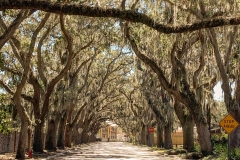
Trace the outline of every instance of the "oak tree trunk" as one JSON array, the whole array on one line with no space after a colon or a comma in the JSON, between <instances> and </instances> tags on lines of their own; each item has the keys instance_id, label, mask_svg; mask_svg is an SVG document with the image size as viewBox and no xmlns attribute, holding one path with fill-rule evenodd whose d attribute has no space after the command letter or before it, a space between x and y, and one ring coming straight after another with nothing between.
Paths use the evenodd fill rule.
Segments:
<instances>
[{"instance_id":1,"label":"oak tree trunk","mask_svg":"<svg viewBox=\"0 0 240 160\"><path fill-rule=\"evenodd\" d=\"M172 131L172 125L168 124L165 126L164 127L164 148L168 149L172 149L173 148L172 139L172 135L171 137Z\"/></svg>"},{"instance_id":2,"label":"oak tree trunk","mask_svg":"<svg viewBox=\"0 0 240 160\"><path fill-rule=\"evenodd\" d=\"M154 144L154 133L149 133L148 135L149 137L148 146L152 147Z\"/></svg>"},{"instance_id":3,"label":"oak tree trunk","mask_svg":"<svg viewBox=\"0 0 240 160\"><path fill-rule=\"evenodd\" d=\"M210 137L210 132L208 129L208 124L207 124L202 112L202 107L200 103L198 101L196 96L192 90L191 92L190 86L187 81L186 77L181 80L181 84L183 87L181 92L176 90L167 80L162 69L158 66L156 62L152 60L140 52L136 43L134 39L130 37L129 31L128 33L127 31L126 35L131 44L133 50L138 58L140 59L154 71L157 75L159 81L164 89L174 96L175 99L177 99L186 106L194 118L195 123L197 127L197 131L198 133L201 150L203 154L211 154L212 152L212 147ZM184 72L183 66L181 66L183 70L182 75L186 76L186 72ZM172 59L176 62L174 58ZM176 48L176 46L172 49Z\"/></svg>"},{"instance_id":4,"label":"oak tree trunk","mask_svg":"<svg viewBox=\"0 0 240 160\"><path fill-rule=\"evenodd\" d=\"M74 144L77 144L77 138L79 135L77 128L77 124L76 127L73 127L72 132L72 137L71 138L73 143L74 141Z\"/></svg>"},{"instance_id":5,"label":"oak tree trunk","mask_svg":"<svg viewBox=\"0 0 240 160\"><path fill-rule=\"evenodd\" d=\"M21 126L19 138L18 143L17 151L16 155L16 159L25 159L26 146L28 131L28 124L29 124L27 120L23 118L21 118Z\"/></svg>"},{"instance_id":6,"label":"oak tree trunk","mask_svg":"<svg viewBox=\"0 0 240 160\"><path fill-rule=\"evenodd\" d=\"M236 129L231 132L229 138L230 136L230 144L231 148L239 148L240 146L240 137L239 135L240 131L240 127L237 127ZM240 122L240 110L239 108L235 110L230 113L239 124Z\"/></svg>"},{"instance_id":7,"label":"oak tree trunk","mask_svg":"<svg viewBox=\"0 0 240 160\"><path fill-rule=\"evenodd\" d=\"M82 133L79 133L77 137L76 136L76 140L75 143L78 144L82 144Z\"/></svg>"},{"instance_id":8,"label":"oak tree trunk","mask_svg":"<svg viewBox=\"0 0 240 160\"><path fill-rule=\"evenodd\" d=\"M46 136L45 149L52 151L56 151L57 149L57 131L56 133L58 126L58 121L55 119L51 118L48 122L48 127Z\"/></svg>"},{"instance_id":9,"label":"oak tree trunk","mask_svg":"<svg viewBox=\"0 0 240 160\"><path fill-rule=\"evenodd\" d=\"M39 152L43 153L44 152L43 149L43 145L44 147L43 143L44 139L43 140L44 136L43 129L44 125L43 123L45 122L39 122L35 127L34 134L33 149L35 152Z\"/></svg>"},{"instance_id":10,"label":"oak tree trunk","mask_svg":"<svg viewBox=\"0 0 240 160\"><path fill-rule=\"evenodd\" d=\"M187 150L188 151L193 151L194 149L194 124L195 126L194 122L189 120L190 121L185 121L187 122L182 124L183 138L183 148ZM190 116L191 118L191 115Z\"/></svg>"},{"instance_id":11,"label":"oak tree trunk","mask_svg":"<svg viewBox=\"0 0 240 160\"><path fill-rule=\"evenodd\" d=\"M66 122L66 116L65 116L60 119L60 123L58 129L58 134L57 147L63 149L65 148L65 136Z\"/></svg>"},{"instance_id":12,"label":"oak tree trunk","mask_svg":"<svg viewBox=\"0 0 240 160\"><path fill-rule=\"evenodd\" d=\"M210 139L210 134L208 126L206 123L202 123L201 120L197 120L199 119L195 120L195 123L197 128L198 138L201 149L201 151L203 155L207 155L212 152L212 147Z\"/></svg>"},{"instance_id":13,"label":"oak tree trunk","mask_svg":"<svg viewBox=\"0 0 240 160\"><path fill-rule=\"evenodd\" d=\"M71 142L72 134L72 127L68 125L67 124L65 131L65 147L71 147L71 144L72 140Z\"/></svg>"},{"instance_id":14,"label":"oak tree trunk","mask_svg":"<svg viewBox=\"0 0 240 160\"><path fill-rule=\"evenodd\" d=\"M237 74L236 79L235 86L236 84L235 93L235 103L233 109L233 113L231 114L239 124L240 122L240 75L238 75ZM239 149L240 145L240 127L238 127L231 133L230 137L230 141L231 147L238 147ZM240 67L240 64L238 64L238 67Z\"/></svg>"},{"instance_id":15,"label":"oak tree trunk","mask_svg":"<svg viewBox=\"0 0 240 160\"><path fill-rule=\"evenodd\" d=\"M141 136L140 143L144 145L146 145L146 125L143 124L141 132Z\"/></svg>"},{"instance_id":16,"label":"oak tree trunk","mask_svg":"<svg viewBox=\"0 0 240 160\"><path fill-rule=\"evenodd\" d=\"M28 150L31 150L32 148L32 129L30 128L28 128Z\"/></svg>"},{"instance_id":17,"label":"oak tree trunk","mask_svg":"<svg viewBox=\"0 0 240 160\"><path fill-rule=\"evenodd\" d=\"M146 145L148 146L152 146L151 139L151 133L149 131L149 127L151 126L150 122L147 126L146 124Z\"/></svg>"},{"instance_id":18,"label":"oak tree trunk","mask_svg":"<svg viewBox=\"0 0 240 160\"><path fill-rule=\"evenodd\" d=\"M82 143L88 143L88 136L86 131L83 131L82 134L82 140L81 138Z\"/></svg>"},{"instance_id":19,"label":"oak tree trunk","mask_svg":"<svg viewBox=\"0 0 240 160\"><path fill-rule=\"evenodd\" d=\"M163 139L163 129L160 123L158 121L157 126L157 147L162 148L164 146Z\"/></svg>"},{"instance_id":20,"label":"oak tree trunk","mask_svg":"<svg viewBox=\"0 0 240 160\"><path fill-rule=\"evenodd\" d=\"M194 130L194 125L195 125L191 114L188 112L184 112L184 106L179 102L175 102L174 105L174 109L177 116L181 124L183 133L183 148L187 150L188 151L192 151L194 148L194 133L193 128Z\"/></svg>"},{"instance_id":21,"label":"oak tree trunk","mask_svg":"<svg viewBox=\"0 0 240 160\"><path fill-rule=\"evenodd\" d=\"M83 116L84 118L83 114L80 118L80 119L77 124L77 134L78 136L76 138L76 144L81 144L82 142L82 137L83 127L84 129L83 125L84 121L83 123Z\"/></svg>"}]
</instances>

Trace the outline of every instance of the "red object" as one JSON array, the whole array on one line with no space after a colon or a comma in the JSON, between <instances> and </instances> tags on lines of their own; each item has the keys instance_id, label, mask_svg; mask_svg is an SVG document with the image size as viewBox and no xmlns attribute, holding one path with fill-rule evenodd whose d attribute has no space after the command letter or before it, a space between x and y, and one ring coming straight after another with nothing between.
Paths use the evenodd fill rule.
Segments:
<instances>
[{"instance_id":1,"label":"red object","mask_svg":"<svg viewBox=\"0 0 240 160\"><path fill-rule=\"evenodd\" d=\"M32 149L29 149L28 153L28 157L31 158L32 158Z\"/></svg>"},{"instance_id":2,"label":"red object","mask_svg":"<svg viewBox=\"0 0 240 160\"><path fill-rule=\"evenodd\" d=\"M154 131L154 127L150 127L149 130L150 133L153 133Z\"/></svg>"}]
</instances>

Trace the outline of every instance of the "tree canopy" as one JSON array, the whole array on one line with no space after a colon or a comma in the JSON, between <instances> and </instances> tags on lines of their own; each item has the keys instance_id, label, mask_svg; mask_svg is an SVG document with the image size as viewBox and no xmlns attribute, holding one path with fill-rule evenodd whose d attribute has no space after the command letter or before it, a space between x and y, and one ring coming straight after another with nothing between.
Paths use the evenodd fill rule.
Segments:
<instances>
[{"instance_id":1,"label":"tree canopy","mask_svg":"<svg viewBox=\"0 0 240 160\"><path fill-rule=\"evenodd\" d=\"M154 126L158 128L159 147L161 146L164 131L164 148L172 148L171 133L173 128L182 125L184 134L184 149L192 150L194 145L193 129L196 125L200 147L203 154L211 154L213 149L211 143L210 134L211 128L216 126L214 119L220 119L213 114L219 114L219 110L224 110L213 97L213 88L217 83L221 83L224 94L225 109L239 121L240 86L239 65L239 32L240 16L238 16L239 5L238 1L215 0L179 1L164 0L160 1L149 1L107 0L103 1L39 0L1 0L0 5L0 29L1 33L0 42L0 67L1 71L0 85L10 98L13 104L13 110L6 110L2 115L8 118L8 112L17 111L21 126L17 158L24 158L27 136L34 134L33 145L29 139L28 148L33 147L33 151L42 152L44 148L54 150L58 148L71 147L72 142L80 144L93 140L99 128L106 125L106 120L113 120L124 128L128 135L134 134L139 137L142 144L151 144L151 134L145 131L150 127ZM234 131L231 141L233 147L240 146L240 141L233 141L239 138L240 128ZM47 139L44 145L44 135Z\"/></svg>"},{"instance_id":2,"label":"tree canopy","mask_svg":"<svg viewBox=\"0 0 240 160\"><path fill-rule=\"evenodd\" d=\"M216 27L230 25L236 25L240 24L240 17L236 15L225 16L201 17L199 22L194 22L191 24L185 24L177 26L169 25L164 24L154 19L156 17L151 17L144 14L139 11L133 10L125 10L117 8L108 8L96 6L92 6L79 2L69 2L69 3L49 1L45 0L2 0L0 3L0 9L24 9L41 10L47 12L60 14L73 15L78 15L92 17L102 17L117 18L128 21L145 24L149 27L154 29L160 32L168 34L171 33L181 33L191 31L199 30L199 29Z\"/></svg>"}]
</instances>

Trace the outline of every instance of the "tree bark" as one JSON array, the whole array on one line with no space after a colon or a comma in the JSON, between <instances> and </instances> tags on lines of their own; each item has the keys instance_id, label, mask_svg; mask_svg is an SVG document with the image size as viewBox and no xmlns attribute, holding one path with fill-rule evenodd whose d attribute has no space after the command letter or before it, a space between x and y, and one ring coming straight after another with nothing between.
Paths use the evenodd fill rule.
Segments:
<instances>
[{"instance_id":1,"label":"tree bark","mask_svg":"<svg viewBox=\"0 0 240 160\"><path fill-rule=\"evenodd\" d=\"M78 130L77 128L78 132L80 128L83 129L83 120L84 116L82 112L80 119L77 124L77 125ZM82 142L82 132L78 133L78 135L76 139L76 144L81 144Z\"/></svg>"},{"instance_id":2,"label":"tree bark","mask_svg":"<svg viewBox=\"0 0 240 160\"><path fill-rule=\"evenodd\" d=\"M141 142L140 140L141 144L146 145L147 144L146 141L146 131L147 133L146 129L146 125L143 124L141 132Z\"/></svg>"},{"instance_id":3,"label":"tree bark","mask_svg":"<svg viewBox=\"0 0 240 160\"><path fill-rule=\"evenodd\" d=\"M210 134L209 129L207 124L202 122L199 119L195 118L195 122L197 129L199 143L201 147L202 154L204 155L208 155L210 150L211 152L212 150L212 145L210 139Z\"/></svg>"},{"instance_id":4,"label":"tree bark","mask_svg":"<svg viewBox=\"0 0 240 160\"><path fill-rule=\"evenodd\" d=\"M67 120L66 116L64 116L60 118L60 123L58 129L58 136L57 147L63 149L65 148L65 136L66 122L66 118Z\"/></svg>"},{"instance_id":5,"label":"tree bark","mask_svg":"<svg viewBox=\"0 0 240 160\"><path fill-rule=\"evenodd\" d=\"M86 130L85 129L82 133L82 137L81 142L84 143L88 143L88 135Z\"/></svg>"},{"instance_id":6,"label":"tree bark","mask_svg":"<svg viewBox=\"0 0 240 160\"><path fill-rule=\"evenodd\" d=\"M70 104L67 110L67 123L65 131L65 146L67 147L71 147L71 143L73 142L71 142L72 134L72 123L71 125L73 110L75 105L76 104L72 102L74 101L70 102Z\"/></svg>"},{"instance_id":7,"label":"tree bark","mask_svg":"<svg viewBox=\"0 0 240 160\"><path fill-rule=\"evenodd\" d=\"M163 129L161 124L160 123L159 121L157 124L157 146L158 148L162 148L164 146L163 139Z\"/></svg>"},{"instance_id":8,"label":"tree bark","mask_svg":"<svg viewBox=\"0 0 240 160\"><path fill-rule=\"evenodd\" d=\"M68 125L67 124L65 131L65 147L70 147L71 149L72 145L71 146L72 141L71 139L72 137L72 127Z\"/></svg>"},{"instance_id":9,"label":"tree bark","mask_svg":"<svg viewBox=\"0 0 240 160\"><path fill-rule=\"evenodd\" d=\"M21 126L19 138L18 143L17 151L16 155L16 159L25 159L26 145L27 141L28 129L28 125L29 123L27 119L21 118Z\"/></svg>"},{"instance_id":10,"label":"tree bark","mask_svg":"<svg viewBox=\"0 0 240 160\"><path fill-rule=\"evenodd\" d=\"M238 148L240 145L240 137L239 135L240 131L240 127L237 127L235 130L230 133L230 146L233 148ZM231 114L238 123L240 123L240 109L237 109L232 112L231 113Z\"/></svg>"},{"instance_id":11,"label":"tree bark","mask_svg":"<svg viewBox=\"0 0 240 160\"><path fill-rule=\"evenodd\" d=\"M26 70L25 69L25 74L23 74L21 84L20 82L17 86L17 89L13 97L13 100L18 112L18 114L21 120L21 125L19 138L17 150L16 157L16 159L25 159L25 151L27 143L28 136L27 138L28 132L28 126L31 121L30 120L27 113L25 108L22 106L21 101L21 93L24 86L26 82L27 78Z\"/></svg>"},{"instance_id":12,"label":"tree bark","mask_svg":"<svg viewBox=\"0 0 240 160\"><path fill-rule=\"evenodd\" d=\"M182 82L181 82L183 86L182 91L176 90L176 89L173 85L169 83L167 79L164 75L164 73L160 67L152 60L140 52L137 45L136 44L135 40L130 37L129 33L126 34L128 35L126 35L130 42L133 50L139 59L140 59L154 71L157 75L159 81L162 87L167 91L174 96L175 99L177 99L186 106L194 118L195 123L197 127L197 131L198 133L201 150L203 154L212 154L212 147L210 137L210 132L208 129L208 124L207 124L201 109L203 109L202 108L201 104L197 101L196 96L193 91L190 90L190 86L187 81L186 77L182 79ZM182 73L186 75L186 71L182 69ZM184 67L181 68L184 69Z\"/></svg>"},{"instance_id":13,"label":"tree bark","mask_svg":"<svg viewBox=\"0 0 240 160\"><path fill-rule=\"evenodd\" d=\"M78 144L82 144L82 133L79 133L79 134L76 139L76 142L74 143Z\"/></svg>"},{"instance_id":14,"label":"tree bark","mask_svg":"<svg viewBox=\"0 0 240 160\"><path fill-rule=\"evenodd\" d=\"M240 117L239 119L240 111L240 106L239 108L240 102L239 104L240 100L239 96L240 92L239 70L235 73L239 73L235 75L236 81L235 86L236 84L235 95L235 101L234 98L232 96L232 90L230 85L230 79L228 74L229 74L225 68L226 68L223 63L217 40L217 36L215 30L213 29L209 29L209 36L214 50L214 54L222 81L222 83L221 87L224 92L224 100L228 113L232 115L236 120L236 121L240 122ZM234 130L231 134L230 139L230 146L234 148L240 146L240 129L238 126L238 128ZM232 43L231 42L229 45L227 54L231 55L232 45ZM233 43L235 36L230 36ZM226 65L227 64L231 63L229 61L225 61ZM236 33L232 33L232 35L236 35ZM240 66L238 62L238 64L238 69ZM238 107L234 108L236 107L232 107L236 105ZM228 64L227 67L229 67Z\"/></svg>"},{"instance_id":15,"label":"tree bark","mask_svg":"<svg viewBox=\"0 0 240 160\"><path fill-rule=\"evenodd\" d=\"M174 102L174 106L175 112L180 122L182 127L183 137L183 148L187 150L188 151L192 151L194 148L194 125L195 125L191 114L189 112L185 113L184 110L184 106L178 102Z\"/></svg>"},{"instance_id":16,"label":"tree bark","mask_svg":"<svg viewBox=\"0 0 240 160\"><path fill-rule=\"evenodd\" d=\"M45 145L45 149L52 151L56 151L57 149L57 131L56 133L59 123L59 121L57 117L55 118L56 119L52 118L48 121L48 125L47 129L48 129L47 131Z\"/></svg>"},{"instance_id":17,"label":"tree bark","mask_svg":"<svg viewBox=\"0 0 240 160\"><path fill-rule=\"evenodd\" d=\"M152 147L154 144L154 133L149 133L148 135L149 137L148 146Z\"/></svg>"},{"instance_id":18,"label":"tree bark","mask_svg":"<svg viewBox=\"0 0 240 160\"><path fill-rule=\"evenodd\" d=\"M40 120L41 122L36 124L36 129L35 134L38 135L34 137L34 142L33 146L35 151L39 152L43 152L43 125L45 121L46 116L49 111L49 108L50 98L54 90L55 86L68 72L68 71L71 67L73 57L72 46L72 38L68 33L65 28L63 21L63 15L60 15L60 26L63 33L67 41L68 58L65 66L64 67L57 76L50 81L46 87L46 92L45 92L43 104L40 116ZM61 127L63 127L62 125ZM64 144L64 141L63 142Z\"/></svg>"},{"instance_id":19,"label":"tree bark","mask_svg":"<svg viewBox=\"0 0 240 160\"><path fill-rule=\"evenodd\" d=\"M96 142L96 138L95 135L91 135L90 138L91 136L90 141L91 142Z\"/></svg>"},{"instance_id":20,"label":"tree bark","mask_svg":"<svg viewBox=\"0 0 240 160\"><path fill-rule=\"evenodd\" d=\"M188 151L193 151L194 149L194 125L195 125L192 119L192 121L188 120L190 121L186 121L186 123L182 124L183 138L183 148L187 150ZM191 118L191 115L190 116Z\"/></svg>"},{"instance_id":21,"label":"tree bark","mask_svg":"<svg viewBox=\"0 0 240 160\"><path fill-rule=\"evenodd\" d=\"M73 127L72 136L72 142L73 140L74 144L78 144L77 141L78 138L80 134L79 135L78 129L76 124L76 127Z\"/></svg>"},{"instance_id":22,"label":"tree bark","mask_svg":"<svg viewBox=\"0 0 240 160\"><path fill-rule=\"evenodd\" d=\"M0 10L7 9L32 9L41 10L47 12L60 14L71 15L79 15L91 17L108 17L117 18L137 23L141 23L146 25L161 33L181 33L186 32L193 31L205 28L211 28L220 26L231 25L240 25L240 17L236 16L228 16L224 17L220 16L217 16L211 19L210 18L190 24L183 25L177 26L172 26L159 23L154 19L144 14L138 12L134 10L124 10L116 8L105 8L88 6L81 3L79 5L75 4L66 4L58 3L47 1L40 1L18 0L10 0L6 1L0 2Z\"/></svg>"},{"instance_id":23,"label":"tree bark","mask_svg":"<svg viewBox=\"0 0 240 160\"><path fill-rule=\"evenodd\" d=\"M235 118L238 123L240 123L240 75L238 70L238 75L236 76L235 91L235 95L234 93L235 99L235 104L233 108L234 108L234 111L232 113L233 117ZM231 133L230 139L230 143L232 147L240 147L240 137L239 135L240 131L240 127L238 127L232 132L234 133ZM238 67L239 69L240 65L238 62Z\"/></svg>"},{"instance_id":24,"label":"tree bark","mask_svg":"<svg viewBox=\"0 0 240 160\"><path fill-rule=\"evenodd\" d=\"M28 128L28 150L32 150L32 128Z\"/></svg>"},{"instance_id":25,"label":"tree bark","mask_svg":"<svg viewBox=\"0 0 240 160\"><path fill-rule=\"evenodd\" d=\"M44 152L43 150L44 146L43 144L44 138L43 140L44 135L43 131L44 125L42 122L39 122L35 127L34 134L34 138L33 149L35 152L39 152L43 153Z\"/></svg>"},{"instance_id":26,"label":"tree bark","mask_svg":"<svg viewBox=\"0 0 240 160\"><path fill-rule=\"evenodd\" d=\"M172 149L173 148L172 139L172 135L171 137L172 133L171 135L172 131L172 125L170 124L166 124L168 125L164 126L164 148L168 149Z\"/></svg>"}]
</instances>

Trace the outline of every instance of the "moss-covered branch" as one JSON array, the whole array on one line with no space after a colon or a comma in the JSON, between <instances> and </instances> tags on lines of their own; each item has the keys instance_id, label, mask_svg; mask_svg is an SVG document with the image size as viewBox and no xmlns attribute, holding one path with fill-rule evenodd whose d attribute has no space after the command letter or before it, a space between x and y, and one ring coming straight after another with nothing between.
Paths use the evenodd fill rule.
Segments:
<instances>
[{"instance_id":1,"label":"moss-covered branch","mask_svg":"<svg viewBox=\"0 0 240 160\"><path fill-rule=\"evenodd\" d=\"M57 2L53 3L46 0L0 0L0 10L7 9L32 9L41 10L47 12L62 14L73 15L79 15L93 17L105 17L118 18L129 21L138 23L142 23L160 32L168 34L171 33L180 33L190 31L198 30L204 28L209 28L222 26L229 25L240 25L240 16L222 17L216 17L212 19L208 19L190 24L183 25L177 26L165 25L155 21L155 20L148 16L147 15L130 10L123 10L114 8L110 8L92 7L87 5L81 4L69 4Z\"/></svg>"}]
</instances>

